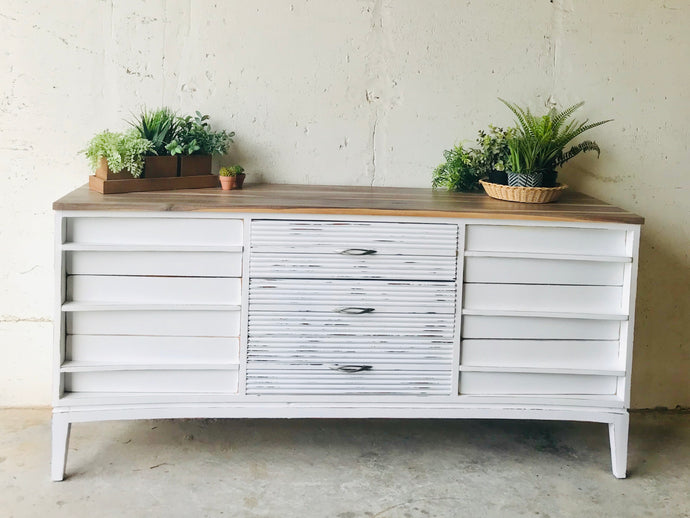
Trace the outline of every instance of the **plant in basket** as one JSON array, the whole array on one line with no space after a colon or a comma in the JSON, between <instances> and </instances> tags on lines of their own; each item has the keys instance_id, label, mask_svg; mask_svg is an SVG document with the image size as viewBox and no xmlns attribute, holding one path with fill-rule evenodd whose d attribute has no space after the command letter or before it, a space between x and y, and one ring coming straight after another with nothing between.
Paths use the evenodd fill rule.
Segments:
<instances>
[{"instance_id":1,"label":"plant in basket","mask_svg":"<svg viewBox=\"0 0 690 518\"><path fill-rule=\"evenodd\" d=\"M172 156L166 148L174 138L177 131L177 117L170 108L165 107L150 111L144 108L136 119L129 123L141 137L150 141L153 146L146 152L144 170L144 178L176 177L178 172L178 156Z\"/></svg>"},{"instance_id":2,"label":"plant in basket","mask_svg":"<svg viewBox=\"0 0 690 518\"><path fill-rule=\"evenodd\" d=\"M220 168L219 173L219 177L222 189L227 190L242 189L243 183L246 176L244 169L241 165L235 165L233 166Z\"/></svg>"},{"instance_id":3,"label":"plant in basket","mask_svg":"<svg viewBox=\"0 0 690 518\"><path fill-rule=\"evenodd\" d=\"M222 155L226 153L228 145L233 142L234 132L218 131L212 131L208 121L209 116L196 111L196 116L177 117L177 131L173 140L166 146L166 150L172 155L180 155L180 176L211 175L212 155Z\"/></svg>"},{"instance_id":4,"label":"plant in basket","mask_svg":"<svg viewBox=\"0 0 690 518\"><path fill-rule=\"evenodd\" d=\"M140 137L135 130L123 133L111 132L107 130L94 136L83 152L89 160L91 166L96 176L105 180L137 178L141 176L144 166L144 155L152 149L151 141Z\"/></svg>"},{"instance_id":5,"label":"plant in basket","mask_svg":"<svg viewBox=\"0 0 690 518\"><path fill-rule=\"evenodd\" d=\"M530 110L500 99L516 116L518 124L514 134L508 139L509 155L508 184L513 186L534 187L556 187L557 168L582 152L595 151L599 157L600 149L596 142L588 140L572 146L566 152L565 147L574 139L586 131L611 121L605 120L591 123L587 120L580 122L576 120L568 120L585 102L579 102L561 111L551 108L545 115L539 116L533 114Z\"/></svg>"}]
</instances>

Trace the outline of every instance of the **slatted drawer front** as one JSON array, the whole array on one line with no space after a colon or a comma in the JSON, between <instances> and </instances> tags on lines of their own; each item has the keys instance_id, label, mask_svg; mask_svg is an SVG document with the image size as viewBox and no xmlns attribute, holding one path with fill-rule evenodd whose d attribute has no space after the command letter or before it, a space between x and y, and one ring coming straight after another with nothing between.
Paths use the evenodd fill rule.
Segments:
<instances>
[{"instance_id":1,"label":"slatted drawer front","mask_svg":"<svg viewBox=\"0 0 690 518\"><path fill-rule=\"evenodd\" d=\"M417 396L434 395L448 395L450 391L450 370L441 368L437 370L431 367L424 369L419 367L396 366L391 364L351 365L338 362L328 365L313 365L306 368L267 367L260 369L253 369L247 373L247 394L282 395L413 395ZM364 367L370 368L357 372L347 372Z\"/></svg>"},{"instance_id":2,"label":"slatted drawer front","mask_svg":"<svg viewBox=\"0 0 690 518\"><path fill-rule=\"evenodd\" d=\"M251 279L250 284L250 303L253 312L270 311L305 311L353 313L361 312L374 313L455 313L456 284L452 282L421 282L363 281L264 279Z\"/></svg>"},{"instance_id":3,"label":"slatted drawer front","mask_svg":"<svg viewBox=\"0 0 690 518\"><path fill-rule=\"evenodd\" d=\"M457 226L452 224L358 222L255 220L252 224L252 251L256 253L271 252L302 253L308 251L318 253L333 253L338 254L348 250L352 253L368 251L373 255L430 255L455 257L457 248Z\"/></svg>"},{"instance_id":4,"label":"slatted drawer front","mask_svg":"<svg viewBox=\"0 0 690 518\"><path fill-rule=\"evenodd\" d=\"M67 277L67 300L75 302L109 303L116 304L166 304L239 305L241 301L240 279L236 278L152 277L120 276L103 275L99 276L85 275Z\"/></svg>"},{"instance_id":5,"label":"slatted drawer front","mask_svg":"<svg viewBox=\"0 0 690 518\"><path fill-rule=\"evenodd\" d=\"M622 230L585 228L525 226L479 225L468 225L466 231L465 250L472 251L520 252L530 253L563 254L601 256L626 256L626 232Z\"/></svg>"},{"instance_id":6,"label":"slatted drawer front","mask_svg":"<svg viewBox=\"0 0 690 518\"><path fill-rule=\"evenodd\" d=\"M78 217L67 219L66 243L73 243L103 245L157 245L172 246L177 245L186 247L193 246L227 246L234 245L241 246L243 241L243 224L241 219L201 218L160 218L150 217L142 218L120 217Z\"/></svg>"},{"instance_id":7,"label":"slatted drawer front","mask_svg":"<svg viewBox=\"0 0 690 518\"><path fill-rule=\"evenodd\" d=\"M71 274L149 275L207 277L241 277L242 265L242 252L194 251L105 251L81 250L79 251L67 251L65 259L66 273Z\"/></svg>"},{"instance_id":8,"label":"slatted drawer front","mask_svg":"<svg viewBox=\"0 0 690 518\"><path fill-rule=\"evenodd\" d=\"M66 392L95 393L101 392L106 393L236 393L238 389L238 369L235 367L231 369L201 370L190 369L178 370L171 369L161 370L109 370L99 371L69 372L64 374L64 383Z\"/></svg>"},{"instance_id":9,"label":"slatted drawer front","mask_svg":"<svg viewBox=\"0 0 690 518\"><path fill-rule=\"evenodd\" d=\"M297 253L252 253L250 265L251 277L276 278L360 279L436 280L434 281L454 280L456 276L456 258L451 256L394 255L301 254Z\"/></svg>"}]
</instances>

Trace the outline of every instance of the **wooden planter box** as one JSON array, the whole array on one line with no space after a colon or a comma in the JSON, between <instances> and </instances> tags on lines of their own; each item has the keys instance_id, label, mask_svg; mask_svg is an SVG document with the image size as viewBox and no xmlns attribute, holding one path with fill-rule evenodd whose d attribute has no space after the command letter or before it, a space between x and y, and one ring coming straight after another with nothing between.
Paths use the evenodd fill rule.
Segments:
<instances>
[{"instance_id":1,"label":"wooden planter box","mask_svg":"<svg viewBox=\"0 0 690 518\"><path fill-rule=\"evenodd\" d=\"M179 177L188 176L207 175L211 174L212 166L212 155L184 155L180 157Z\"/></svg>"},{"instance_id":2,"label":"wooden planter box","mask_svg":"<svg viewBox=\"0 0 690 518\"><path fill-rule=\"evenodd\" d=\"M179 161L177 156L146 156L143 176L146 178L157 178L174 177L178 176L178 165Z\"/></svg>"},{"instance_id":3,"label":"wooden planter box","mask_svg":"<svg viewBox=\"0 0 690 518\"><path fill-rule=\"evenodd\" d=\"M122 180L127 179L131 180L134 179L130 172L126 169L118 173L114 173L108 168L108 164L105 158L101 157L98 162L98 166L95 172L95 176L103 180Z\"/></svg>"}]
</instances>

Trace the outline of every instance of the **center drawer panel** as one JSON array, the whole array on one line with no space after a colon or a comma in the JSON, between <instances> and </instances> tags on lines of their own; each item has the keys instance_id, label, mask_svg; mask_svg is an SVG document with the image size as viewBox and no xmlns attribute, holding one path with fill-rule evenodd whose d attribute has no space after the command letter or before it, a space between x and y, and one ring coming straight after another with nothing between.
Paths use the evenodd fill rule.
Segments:
<instances>
[{"instance_id":1,"label":"center drawer panel","mask_svg":"<svg viewBox=\"0 0 690 518\"><path fill-rule=\"evenodd\" d=\"M456 284L452 282L359 281L327 280L254 279L250 280L250 303L253 312L272 311L294 311L348 313L364 312L369 313L437 313L448 314L453 313L456 295Z\"/></svg>"},{"instance_id":2,"label":"center drawer panel","mask_svg":"<svg viewBox=\"0 0 690 518\"><path fill-rule=\"evenodd\" d=\"M352 253L367 251L372 255L456 256L457 247L457 226L452 224L363 222L317 221L256 220L252 224L252 252L257 253L271 252L340 254L348 250Z\"/></svg>"}]
</instances>

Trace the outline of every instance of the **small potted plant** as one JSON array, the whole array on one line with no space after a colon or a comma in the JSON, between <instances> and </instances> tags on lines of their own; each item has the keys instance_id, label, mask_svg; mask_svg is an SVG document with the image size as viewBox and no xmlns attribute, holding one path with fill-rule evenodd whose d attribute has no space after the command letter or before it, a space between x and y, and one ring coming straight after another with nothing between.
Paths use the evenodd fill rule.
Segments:
<instances>
[{"instance_id":1,"label":"small potted plant","mask_svg":"<svg viewBox=\"0 0 690 518\"><path fill-rule=\"evenodd\" d=\"M143 172L144 164L144 154L150 151L152 146L151 142L145 138L141 138L135 130L123 133L111 132L107 130L94 136L84 151L96 176L105 180L139 178Z\"/></svg>"},{"instance_id":2,"label":"small potted plant","mask_svg":"<svg viewBox=\"0 0 690 518\"><path fill-rule=\"evenodd\" d=\"M243 183L246 176L244 169L240 164L228 167L222 167L219 171L219 177L222 189L227 190L242 189Z\"/></svg>"},{"instance_id":3,"label":"small potted plant","mask_svg":"<svg viewBox=\"0 0 690 518\"><path fill-rule=\"evenodd\" d=\"M596 151L599 157L600 147L593 141L584 141L565 150L566 145L578 136L588 130L611 121L605 120L591 123L587 120L580 122L574 120L567 122L574 112L582 106L584 102L577 103L561 111L552 108L544 116L535 116L529 109L525 109L504 100L500 99L516 116L518 123L515 133L508 141L510 153L509 161L508 184L513 186L532 187L555 187L557 175L556 169L583 151Z\"/></svg>"},{"instance_id":4,"label":"small potted plant","mask_svg":"<svg viewBox=\"0 0 690 518\"><path fill-rule=\"evenodd\" d=\"M150 141L152 146L146 153L144 160L144 168L143 177L148 178L175 177L178 173L178 156L172 156L166 148L174 138L177 128L177 119L175 113L166 107L151 111L144 108L136 120L128 122L141 137Z\"/></svg>"},{"instance_id":5,"label":"small potted plant","mask_svg":"<svg viewBox=\"0 0 690 518\"><path fill-rule=\"evenodd\" d=\"M196 116L177 117L177 131L174 139L166 146L166 150L173 156L180 155L179 176L211 175L212 161L212 155L222 155L226 153L228 145L233 141L234 132L218 131L212 131L208 122L209 116L196 111Z\"/></svg>"}]
</instances>

